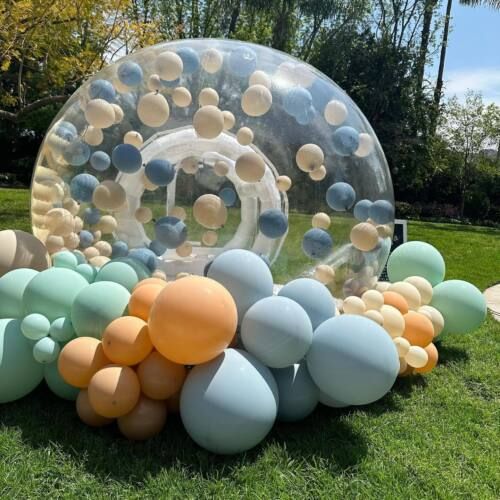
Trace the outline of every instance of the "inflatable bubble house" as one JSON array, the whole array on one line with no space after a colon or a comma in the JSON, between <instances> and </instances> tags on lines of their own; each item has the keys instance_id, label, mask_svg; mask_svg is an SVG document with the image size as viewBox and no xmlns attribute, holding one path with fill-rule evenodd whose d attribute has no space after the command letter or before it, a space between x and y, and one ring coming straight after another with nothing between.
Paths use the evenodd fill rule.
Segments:
<instances>
[{"instance_id":1,"label":"inflatable bubble house","mask_svg":"<svg viewBox=\"0 0 500 500\"><path fill-rule=\"evenodd\" d=\"M32 184L31 216L34 234L45 243L50 253L65 249L86 251L100 238L120 249L120 258L136 248L151 250L157 257L157 264L169 277L181 272L201 274L216 255L231 248L251 249L271 265L276 281L282 283L299 276L315 276L338 295L350 295L374 284L387 259L393 230L394 208L392 184L385 157L376 136L363 114L342 89L314 68L286 54L265 47L236 41L201 39L163 43L131 54L101 70L79 88L60 111L45 137L38 156ZM87 254L98 255L101 245Z\"/></svg>"}]
</instances>

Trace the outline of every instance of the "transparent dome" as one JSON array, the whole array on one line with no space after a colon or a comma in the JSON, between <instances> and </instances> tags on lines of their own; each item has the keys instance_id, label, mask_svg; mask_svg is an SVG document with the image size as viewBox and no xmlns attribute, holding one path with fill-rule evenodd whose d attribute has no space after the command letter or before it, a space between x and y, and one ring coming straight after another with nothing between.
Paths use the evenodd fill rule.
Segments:
<instances>
[{"instance_id":1,"label":"transparent dome","mask_svg":"<svg viewBox=\"0 0 500 500\"><path fill-rule=\"evenodd\" d=\"M52 124L39 151L32 184L32 229L53 254L63 248L83 251L88 259L101 264L109 257L123 257L136 248L149 248L158 258L156 264L171 277L180 272L202 274L209 261L225 249L242 248L256 252L270 264L277 284L299 276L314 276L326 284L336 296L357 293L374 284L387 259L393 230L394 204L390 174L381 146L363 114L342 89L314 68L286 54L262 46L227 40L198 39L163 43L132 54L96 73L69 99Z\"/></svg>"}]
</instances>

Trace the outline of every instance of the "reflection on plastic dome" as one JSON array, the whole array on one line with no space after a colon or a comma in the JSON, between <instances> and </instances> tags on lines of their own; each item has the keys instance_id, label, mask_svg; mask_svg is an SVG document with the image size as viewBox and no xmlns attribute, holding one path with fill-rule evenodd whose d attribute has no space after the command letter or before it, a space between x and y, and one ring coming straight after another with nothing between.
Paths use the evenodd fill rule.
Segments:
<instances>
[{"instance_id":1,"label":"reflection on plastic dome","mask_svg":"<svg viewBox=\"0 0 500 500\"><path fill-rule=\"evenodd\" d=\"M285 282L299 275L315 276L337 294L354 294L375 283L388 255L394 215L392 184L385 159L375 134L358 108L340 88L313 68L282 53L264 47L232 41L212 40L192 40L166 43L139 51L100 71L68 100L49 130L40 151L32 185L32 222L35 235L45 242L51 254L65 248L81 250L91 262L99 266L111 257L124 257L129 251L148 259L155 254L159 257L156 263L170 276L183 272L202 274L206 264L222 251L233 248L251 249L271 263L276 282ZM109 255L109 245L96 245L100 238L111 242L114 254Z\"/></svg>"}]
</instances>

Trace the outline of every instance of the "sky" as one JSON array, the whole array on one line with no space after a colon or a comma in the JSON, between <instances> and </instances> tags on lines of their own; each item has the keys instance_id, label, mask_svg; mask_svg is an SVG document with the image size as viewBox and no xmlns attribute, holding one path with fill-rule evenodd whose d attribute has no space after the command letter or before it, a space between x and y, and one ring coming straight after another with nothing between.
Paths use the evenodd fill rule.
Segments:
<instances>
[{"instance_id":1,"label":"sky","mask_svg":"<svg viewBox=\"0 0 500 500\"><path fill-rule=\"evenodd\" d=\"M449 40L445 68L445 94L447 98L456 95L462 99L467 89L482 91L484 102L494 102L500 106L500 12L487 7L463 7L455 0L452 9L452 30L449 36ZM437 52L435 64L431 69L431 74L437 74L439 54Z\"/></svg>"}]
</instances>

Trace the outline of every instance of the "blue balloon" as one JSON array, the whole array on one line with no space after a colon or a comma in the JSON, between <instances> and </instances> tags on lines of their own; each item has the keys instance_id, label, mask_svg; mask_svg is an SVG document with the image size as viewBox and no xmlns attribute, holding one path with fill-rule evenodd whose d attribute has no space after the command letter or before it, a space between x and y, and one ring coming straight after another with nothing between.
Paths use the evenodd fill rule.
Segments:
<instances>
[{"instance_id":1,"label":"blue balloon","mask_svg":"<svg viewBox=\"0 0 500 500\"><path fill-rule=\"evenodd\" d=\"M302 249L307 256L314 259L321 259L327 256L331 251L333 247L333 241L330 235L324 229L314 228L307 231L304 235L302 243Z\"/></svg>"},{"instance_id":2,"label":"blue balloon","mask_svg":"<svg viewBox=\"0 0 500 500\"><path fill-rule=\"evenodd\" d=\"M271 266L271 262L269 258L266 254L258 253L257 254L266 264L270 269Z\"/></svg>"},{"instance_id":3,"label":"blue balloon","mask_svg":"<svg viewBox=\"0 0 500 500\"><path fill-rule=\"evenodd\" d=\"M366 317L355 315L342 315L323 322L316 330L307 357L307 365L312 378L320 390L331 398L349 405L362 405L371 403L381 398L390 390L396 379L400 364L395 344L385 330L375 322Z\"/></svg>"},{"instance_id":4,"label":"blue balloon","mask_svg":"<svg viewBox=\"0 0 500 500\"><path fill-rule=\"evenodd\" d=\"M81 264L83 264L87 262L85 257L82 252L78 251L79 250L75 250L71 253L73 253L77 259L78 263L78 265Z\"/></svg>"},{"instance_id":5,"label":"blue balloon","mask_svg":"<svg viewBox=\"0 0 500 500\"><path fill-rule=\"evenodd\" d=\"M286 112L290 115L295 117L302 114L311 107L312 103L312 98L311 93L307 90L301 87L294 87L288 91L284 99L283 105Z\"/></svg>"},{"instance_id":6,"label":"blue balloon","mask_svg":"<svg viewBox=\"0 0 500 500\"><path fill-rule=\"evenodd\" d=\"M344 211L348 210L352 207L354 203L356 198L356 194L354 190L350 184L343 182L338 182L331 185L328 189L326 195L326 201L329 206L334 210L339 211Z\"/></svg>"},{"instance_id":7,"label":"blue balloon","mask_svg":"<svg viewBox=\"0 0 500 500\"><path fill-rule=\"evenodd\" d=\"M165 87L170 88L174 88L179 86L180 82L180 78L175 79L177 80L169 81L161 79L160 80L161 84Z\"/></svg>"},{"instance_id":8,"label":"blue balloon","mask_svg":"<svg viewBox=\"0 0 500 500\"><path fill-rule=\"evenodd\" d=\"M100 219L101 215L100 210L94 207L89 207L84 210L83 215L83 219L86 224L90 225L94 225L98 223Z\"/></svg>"},{"instance_id":9,"label":"blue balloon","mask_svg":"<svg viewBox=\"0 0 500 500\"><path fill-rule=\"evenodd\" d=\"M90 163L93 168L98 171L104 171L108 169L111 163L111 160L108 154L103 151L96 151L91 155L90 159Z\"/></svg>"},{"instance_id":10,"label":"blue balloon","mask_svg":"<svg viewBox=\"0 0 500 500\"><path fill-rule=\"evenodd\" d=\"M149 249L152 251L158 256L162 256L167 250L167 247L161 243L157 240L153 240L150 242Z\"/></svg>"},{"instance_id":11,"label":"blue balloon","mask_svg":"<svg viewBox=\"0 0 500 500\"><path fill-rule=\"evenodd\" d=\"M147 248L137 248L130 250L128 256L132 259L136 260L140 262L145 266L152 272L157 268L157 258L154 252Z\"/></svg>"},{"instance_id":12,"label":"blue balloon","mask_svg":"<svg viewBox=\"0 0 500 500\"><path fill-rule=\"evenodd\" d=\"M310 92L312 96L313 105L318 112L322 114L328 102L334 98L334 93L330 82L324 80L319 78L316 78L310 87Z\"/></svg>"},{"instance_id":13,"label":"blue balloon","mask_svg":"<svg viewBox=\"0 0 500 500\"><path fill-rule=\"evenodd\" d=\"M273 278L269 268L263 260L256 254L247 250L237 249L233 249L224 252L217 256L212 263L208 271L208 277L217 281L225 287L231 294L236 304L238 312L238 319L240 323L248 309L255 303L261 299L272 296L273 292Z\"/></svg>"},{"instance_id":14,"label":"blue balloon","mask_svg":"<svg viewBox=\"0 0 500 500\"><path fill-rule=\"evenodd\" d=\"M369 216L372 220L378 224L385 224L393 222L394 218L394 207L389 201L385 200L376 200L371 206L369 212Z\"/></svg>"},{"instance_id":15,"label":"blue balloon","mask_svg":"<svg viewBox=\"0 0 500 500\"><path fill-rule=\"evenodd\" d=\"M120 65L117 70L117 75L119 79L123 84L128 86L133 87L137 86L141 84L143 79L143 72L140 66L136 62L128 61L121 64Z\"/></svg>"},{"instance_id":16,"label":"blue balloon","mask_svg":"<svg viewBox=\"0 0 500 500\"><path fill-rule=\"evenodd\" d=\"M103 99L109 102L113 102L116 96L116 92L111 82L103 79L98 79L91 82L89 89L89 95L91 99L96 99L98 98Z\"/></svg>"},{"instance_id":17,"label":"blue balloon","mask_svg":"<svg viewBox=\"0 0 500 500\"><path fill-rule=\"evenodd\" d=\"M335 399L320 391L319 394L319 401L324 405L333 408L344 408L350 405L348 405Z\"/></svg>"},{"instance_id":18,"label":"blue balloon","mask_svg":"<svg viewBox=\"0 0 500 500\"><path fill-rule=\"evenodd\" d=\"M200 60L197 52L189 47L184 47L177 50L177 55L182 59L183 63L183 72L187 74L191 74L198 70L200 64Z\"/></svg>"},{"instance_id":19,"label":"blue balloon","mask_svg":"<svg viewBox=\"0 0 500 500\"><path fill-rule=\"evenodd\" d=\"M287 422L295 422L303 419L312 413L318 404L319 396L319 391L312 379L308 371L306 361L302 360L301 362L285 368L271 370L278 386L279 400L277 420Z\"/></svg>"},{"instance_id":20,"label":"blue balloon","mask_svg":"<svg viewBox=\"0 0 500 500\"><path fill-rule=\"evenodd\" d=\"M298 303L305 311L308 315L314 331L321 323L335 316L336 308L335 301L328 289L323 284L316 280L307 278L298 278L288 283L279 290L278 295L288 298Z\"/></svg>"},{"instance_id":21,"label":"blue balloon","mask_svg":"<svg viewBox=\"0 0 500 500\"><path fill-rule=\"evenodd\" d=\"M185 242L187 238L187 227L184 222L177 218L170 216L166 216L157 220L155 224L155 230L156 240L167 248L173 249L176 248Z\"/></svg>"},{"instance_id":22,"label":"blue balloon","mask_svg":"<svg viewBox=\"0 0 500 500\"><path fill-rule=\"evenodd\" d=\"M59 137L69 142L73 141L77 137L78 133L76 128L71 122L65 121L61 121L56 125L54 129L54 133Z\"/></svg>"},{"instance_id":23,"label":"blue balloon","mask_svg":"<svg viewBox=\"0 0 500 500\"><path fill-rule=\"evenodd\" d=\"M240 77L248 77L255 71L257 63L257 57L255 52L249 47L242 46L230 52L228 63L228 69L233 74Z\"/></svg>"},{"instance_id":24,"label":"blue balloon","mask_svg":"<svg viewBox=\"0 0 500 500\"><path fill-rule=\"evenodd\" d=\"M145 174L149 181L153 184L160 186L166 186L174 179L175 175L175 169L173 165L168 161L163 159L153 159L148 162L145 167Z\"/></svg>"},{"instance_id":25,"label":"blue balloon","mask_svg":"<svg viewBox=\"0 0 500 500\"><path fill-rule=\"evenodd\" d=\"M230 207L234 205L237 199L237 195L234 189L233 189L229 187L225 187L219 191L218 196L223 200L224 204L228 207Z\"/></svg>"},{"instance_id":26,"label":"blue balloon","mask_svg":"<svg viewBox=\"0 0 500 500\"><path fill-rule=\"evenodd\" d=\"M241 339L246 350L267 366L274 368L284 368L301 360L308 351L312 341L313 333L311 322L307 314L301 306L291 299L280 296L271 296L260 300L250 307L244 316L241 325Z\"/></svg>"},{"instance_id":27,"label":"blue balloon","mask_svg":"<svg viewBox=\"0 0 500 500\"><path fill-rule=\"evenodd\" d=\"M316 111L315 111L314 107L310 106L310 107L302 111L295 115L295 118L297 122L301 125L306 125L312 122L314 119L316 115Z\"/></svg>"},{"instance_id":28,"label":"blue balloon","mask_svg":"<svg viewBox=\"0 0 500 500\"><path fill-rule=\"evenodd\" d=\"M126 257L128 255L129 249L128 245L125 241L117 240L112 245L112 253L111 257L114 258Z\"/></svg>"},{"instance_id":29,"label":"blue balloon","mask_svg":"<svg viewBox=\"0 0 500 500\"><path fill-rule=\"evenodd\" d=\"M76 201L83 202L91 202L94 190L98 186L99 182L97 178L91 175L86 173L76 175L71 181L70 184L70 191L72 196Z\"/></svg>"},{"instance_id":30,"label":"blue balloon","mask_svg":"<svg viewBox=\"0 0 500 500\"><path fill-rule=\"evenodd\" d=\"M268 209L261 213L258 220L259 229L267 238L275 239L284 235L288 229L288 222L287 218L280 209Z\"/></svg>"},{"instance_id":31,"label":"blue balloon","mask_svg":"<svg viewBox=\"0 0 500 500\"><path fill-rule=\"evenodd\" d=\"M369 214L370 208L373 204L370 200L364 199L357 202L354 207L353 212L354 217L359 221L364 222L369 218Z\"/></svg>"},{"instance_id":32,"label":"blue balloon","mask_svg":"<svg viewBox=\"0 0 500 500\"><path fill-rule=\"evenodd\" d=\"M94 237L92 233L86 230L82 230L79 234L80 242L80 247L85 249L86 248L90 247L93 243L94 241Z\"/></svg>"},{"instance_id":33,"label":"blue balloon","mask_svg":"<svg viewBox=\"0 0 500 500\"><path fill-rule=\"evenodd\" d=\"M211 361L195 366L189 373L183 386L180 401L180 412L182 421L188 433L197 444L214 453L225 454L241 453L257 445L270 431L276 419L278 403L278 391L276 383L270 370L245 351L234 349L228 349Z\"/></svg>"},{"instance_id":34,"label":"blue balloon","mask_svg":"<svg viewBox=\"0 0 500 500\"><path fill-rule=\"evenodd\" d=\"M341 126L333 133L332 138L332 145L335 152L341 156L349 156L353 154L358 149L359 145L359 132L352 127L348 126Z\"/></svg>"},{"instance_id":35,"label":"blue balloon","mask_svg":"<svg viewBox=\"0 0 500 500\"><path fill-rule=\"evenodd\" d=\"M142 157L140 151L134 146L130 144L120 144L115 146L112 152L112 161L114 166L120 171L124 173L129 173L129 174L137 172L142 167Z\"/></svg>"},{"instance_id":36,"label":"blue balloon","mask_svg":"<svg viewBox=\"0 0 500 500\"><path fill-rule=\"evenodd\" d=\"M81 166L85 164L89 159L91 152L89 146L85 143L79 140L72 140L64 149L63 153L63 157L66 162L72 166Z\"/></svg>"}]
</instances>

